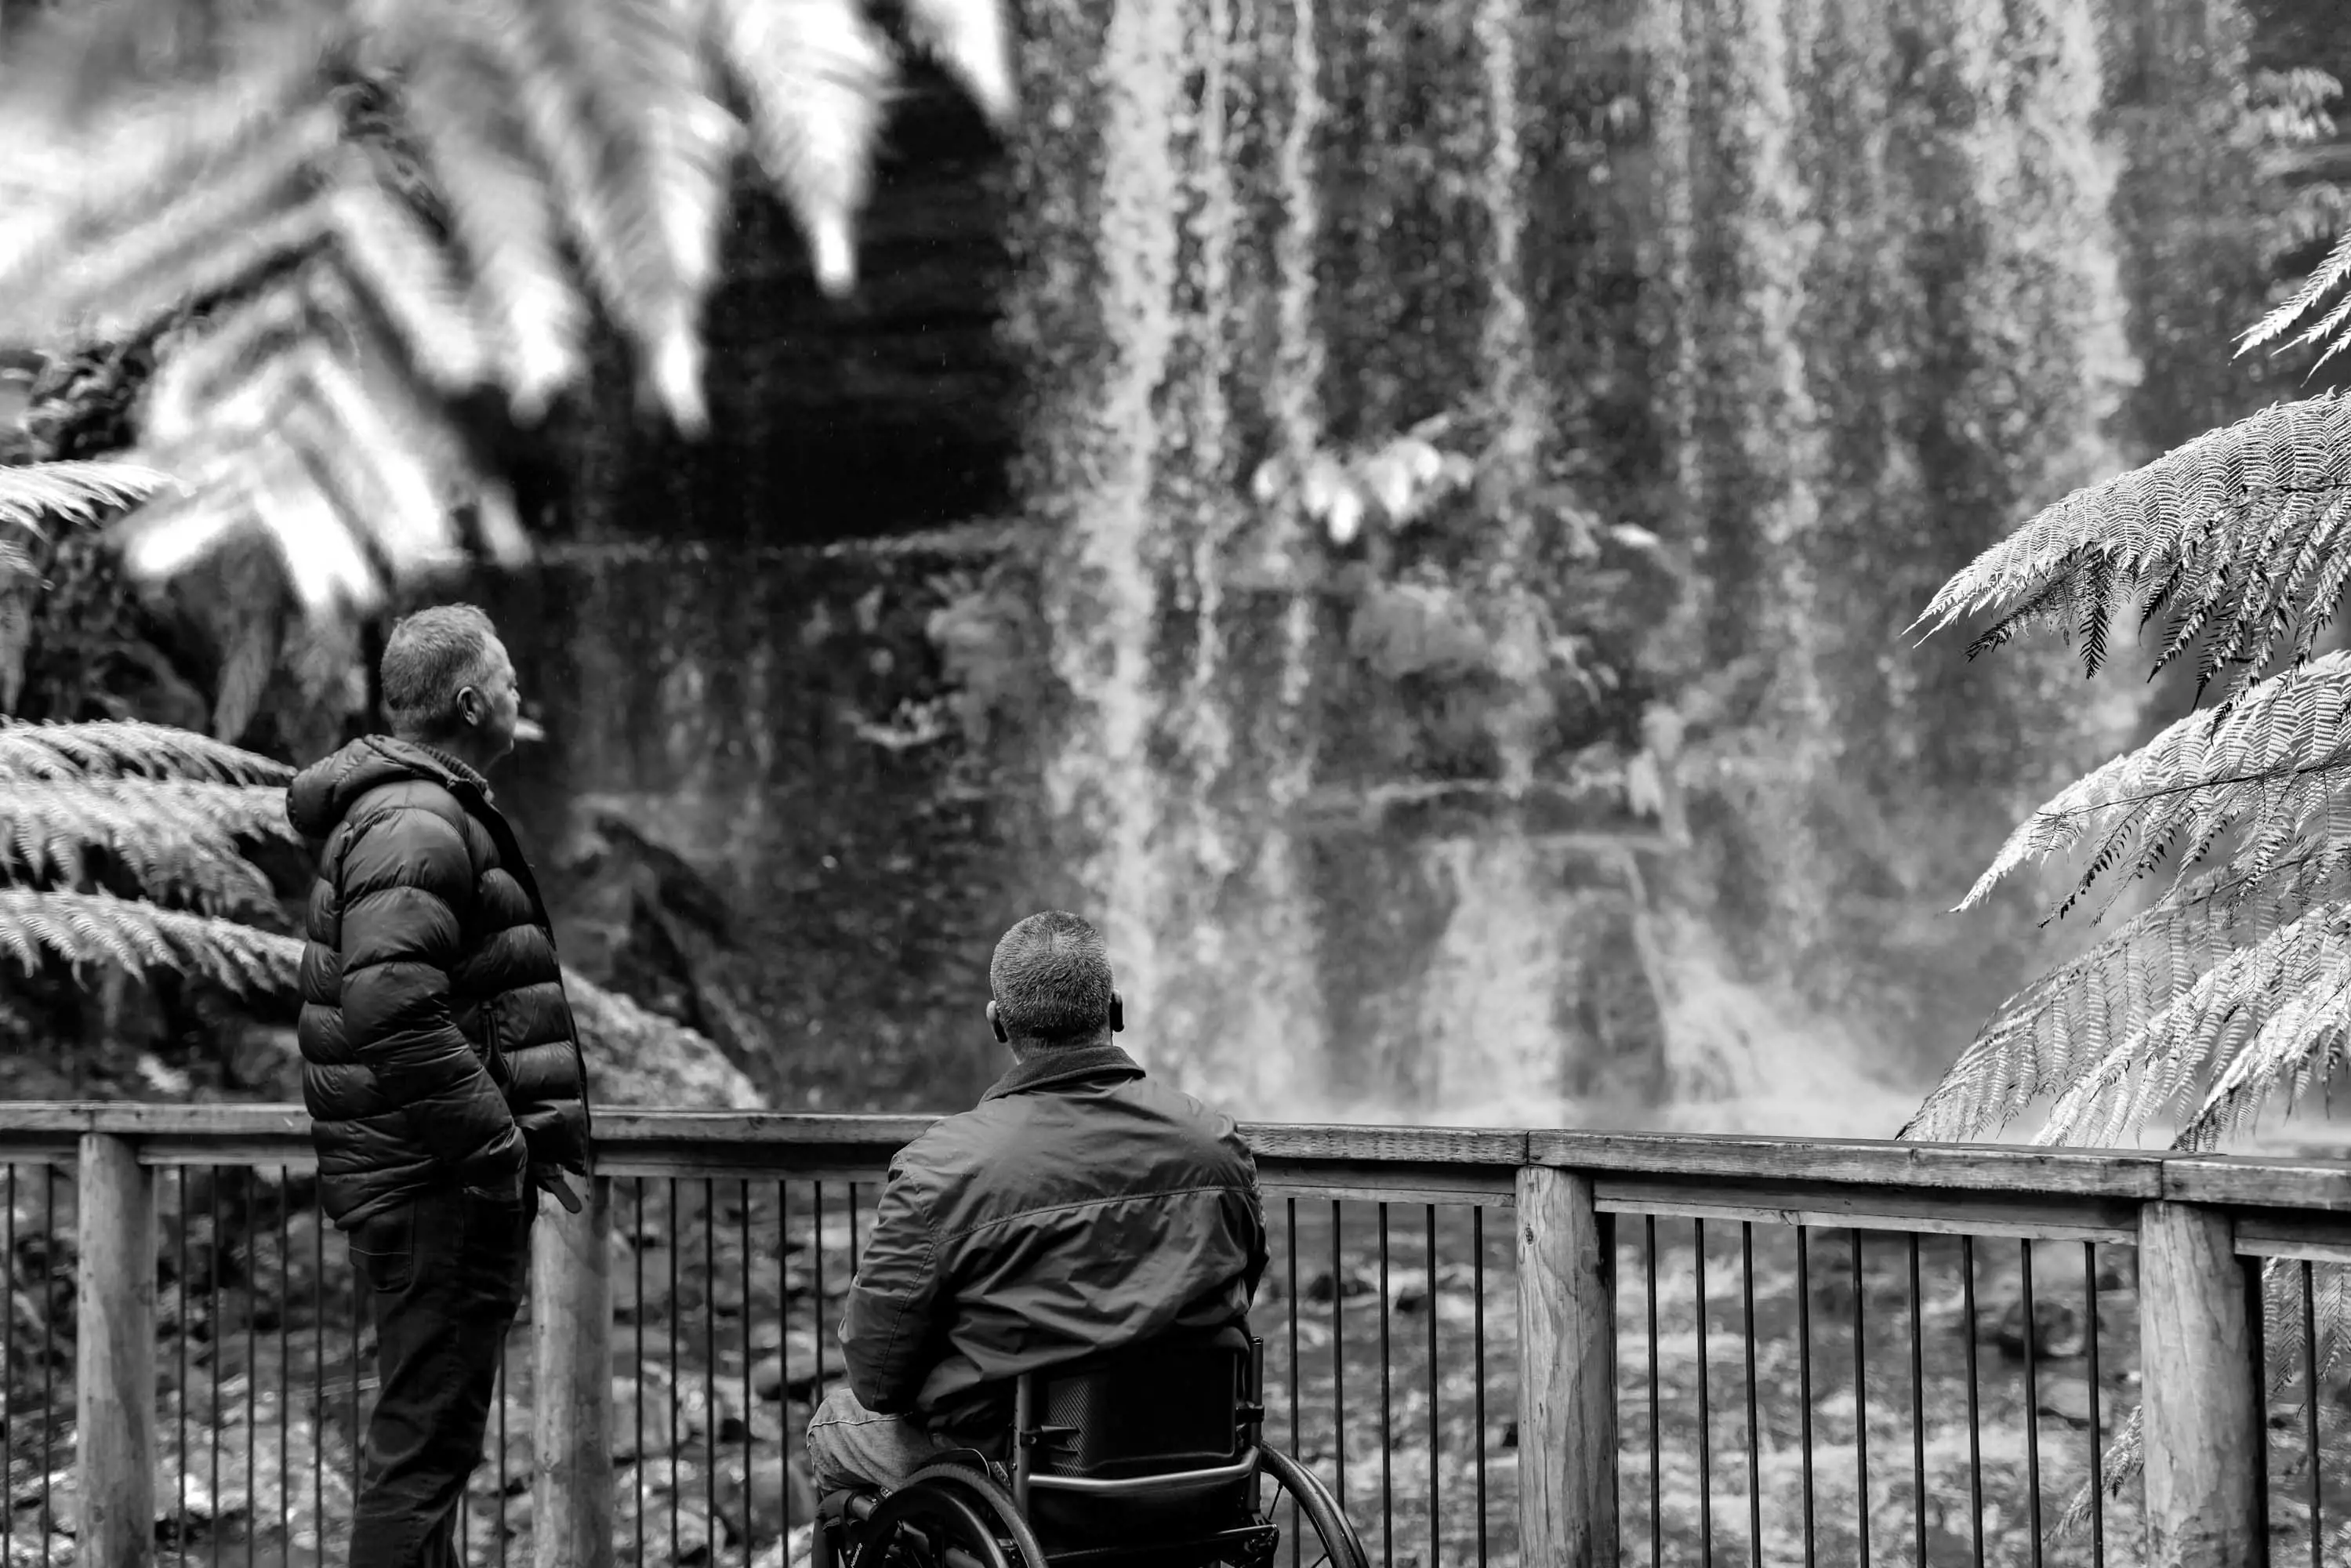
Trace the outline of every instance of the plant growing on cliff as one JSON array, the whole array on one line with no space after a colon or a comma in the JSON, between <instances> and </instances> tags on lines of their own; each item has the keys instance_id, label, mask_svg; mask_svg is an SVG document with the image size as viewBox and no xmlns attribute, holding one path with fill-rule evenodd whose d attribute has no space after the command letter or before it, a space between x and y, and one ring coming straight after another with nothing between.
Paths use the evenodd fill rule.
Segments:
<instances>
[{"instance_id":1,"label":"plant growing on cliff","mask_svg":"<svg viewBox=\"0 0 2351 1568\"><path fill-rule=\"evenodd\" d=\"M165 575L239 532L269 536L298 596L312 610L376 605L386 583L451 561L465 548L458 518L493 556L512 559L527 549L477 415L491 406L528 425L586 375L591 299L633 350L643 395L689 433L703 426L699 313L716 270L717 226L737 148L747 141L808 235L819 283L837 291L853 279L851 227L867 192L871 150L893 73L887 44L855 0L509 0L486 8L435 0L305 0L224 8L183 0L104 0L53 11L0 78L0 120L12 152L0 183L11 216L0 241L0 338L39 341L69 328L129 337L196 307L164 349L140 416L139 450L184 482L184 495L141 517L128 556L135 570ZM1013 88L996 0L910 0L909 26L991 114L1008 113Z\"/></svg>"},{"instance_id":2,"label":"plant growing on cliff","mask_svg":"<svg viewBox=\"0 0 2351 1568\"><path fill-rule=\"evenodd\" d=\"M2241 1130L2281 1096L2289 1105L2351 1064L2351 653L2320 651L2351 580L2351 394L2281 403L2052 506L1943 585L1918 621L1932 631L1988 612L1995 617L1968 648L1976 656L2037 625L2074 637L2091 675L2111 661L2110 629L2119 616L2158 630L2154 671L2190 659L2198 692L2216 698L2062 790L2017 827L1959 906L1978 905L2014 870L2064 852L2079 852L2053 919L2096 897L2101 917L2134 884L2168 870L2169 883L2142 914L2001 1005L1901 1131L1905 1138L1969 1139L2003 1126L2038 1101L2051 1101L2037 1143L2105 1145L2134 1137L2152 1121L2177 1115L2176 1148L2208 1149ZM2240 352L2268 345L2316 349L2321 365L2351 346L2351 229L2305 283L2241 339ZM2351 1300L2331 1277L2308 1324L2288 1273L2273 1260L2265 1272L2267 1343L2292 1352L2309 1333L2329 1367L2350 1342ZM2141 1427L2134 1411L2106 1459L2110 1490L2138 1473ZM2300 1355L2272 1360L2282 1387ZM2069 1525L2086 1518L2087 1492L2068 1511Z\"/></svg>"}]
</instances>

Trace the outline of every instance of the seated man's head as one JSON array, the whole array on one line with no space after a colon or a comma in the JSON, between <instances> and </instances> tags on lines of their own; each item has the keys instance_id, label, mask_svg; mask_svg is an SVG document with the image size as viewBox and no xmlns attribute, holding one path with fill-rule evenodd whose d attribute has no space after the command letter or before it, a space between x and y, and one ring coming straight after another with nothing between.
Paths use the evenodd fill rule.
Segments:
<instances>
[{"instance_id":1,"label":"seated man's head","mask_svg":"<svg viewBox=\"0 0 2351 1568\"><path fill-rule=\"evenodd\" d=\"M995 1036L1022 1056L1030 1051L1104 1044L1123 1024L1122 1000L1114 990L1103 937L1092 924L1074 915L1050 910L1028 916L1007 932L995 949L990 968L992 998L987 1013Z\"/></svg>"},{"instance_id":2,"label":"seated man's head","mask_svg":"<svg viewBox=\"0 0 2351 1568\"><path fill-rule=\"evenodd\" d=\"M478 769L486 769L512 749L519 717L519 696L513 663L486 614L470 604L451 604L421 610L396 622L387 640L379 667L384 714L396 737L438 748Z\"/></svg>"}]
</instances>

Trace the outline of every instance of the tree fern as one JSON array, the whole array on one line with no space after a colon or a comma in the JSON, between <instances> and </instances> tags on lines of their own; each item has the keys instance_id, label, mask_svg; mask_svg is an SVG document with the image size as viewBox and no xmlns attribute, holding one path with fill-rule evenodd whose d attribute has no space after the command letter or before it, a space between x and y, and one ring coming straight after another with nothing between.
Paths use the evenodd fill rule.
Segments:
<instances>
[{"instance_id":1,"label":"tree fern","mask_svg":"<svg viewBox=\"0 0 2351 1568\"><path fill-rule=\"evenodd\" d=\"M302 945L298 939L219 917L168 909L152 903L107 894L0 888L0 951L30 969L52 956L77 966L112 966L136 974L162 968L200 977L230 989L250 993L284 993L295 985Z\"/></svg>"},{"instance_id":2,"label":"tree fern","mask_svg":"<svg viewBox=\"0 0 2351 1568\"><path fill-rule=\"evenodd\" d=\"M188 495L141 520L129 558L137 571L167 574L239 531L257 530L277 545L296 594L311 609L377 604L388 580L431 570L475 547L512 560L525 541L495 474L483 471L449 413L452 399L494 391L527 423L582 376L590 297L632 343L645 394L689 433L704 425L698 318L716 270L717 225L736 155L747 143L808 235L820 283L839 290L853 282L852 235L893 66L857 0L335 0L224 10L184 0L118 0L63 10L0 84L0 124L13 152L0 183L12 220L0 240L0 329L37 340L69 325L134 332L194 303L209 308L164 361L141 423L140 449L184 482ZM909 26L992 116L1012 108L1008 48L997 0L913 0ZM392 105L360 132L332 81L357 74ZM408 197L419 168L435 198L426 212Z\"/></svg>"},{"instance_id":3,"label":"tree fern","mask_svg":"<svg viewBox=\"0 0 2351 1568\"><path fill-rule=\"evenodd\" d=\"M2079 637L2085 669L2094 674L2109 660L2108 629L2117 613L2135 612L2139 631L2163 618L2152 661L2158 671L2195 649L2199 691L2220 683L2220 706L2189 716L2060 792L2013 831L1960 906L1977 904L2018 867L2065 851L2083 853L2055 913L2069 913L2103 880L2109 897L2173 861L2178 873L2154 906L2001 1007L1902 1130L1902 1137L1974 1138L2050 1100L2040 1143L2116 1144L2158 1117L2177 1116L2176 1147L2210 1149L2238 1132L2281 1095L2290 1104L2351 1061L2351 655L2312 656L2351 579L2351 398L2328 396L2272 408L2048 507L1945 584L1918 620L1929 632L1990 612L1970 657L2040 624ZM2351 343L2351 232L2303 287L2241 341L2321 348L2321 364ZM2272 1262L2262 1279L2274 1395L2301 1358L2305 1326L2295 1271ZM2313 1354L2328 1370L2351 1356L2351 1295L2343 1270L2326 1270L2307 1322ZM2108 1488L2119 1490L2141 1467L2141 1423L2134 1410L2105 1458ZM2087 1521L2087 1490L2067 1511L2065 1528Z\"/></svg>"},{"instance_id":4,"label":"tree fern","mask_svg":"<svg viewBox=\"0 0 2351 1568\"><path fill-rule=\"evenodd\" d=\"M247 857L247 844L267 841L300 843L285 815L284 785L291 771L272 760L186 732L136 722L35 725L0 720L0 945L29 967L47 955L77 965L106 961L136 970L164 966L243 989L279 989L291 970L277 938L253 923L278 924L277 901L267 876ZM99 856L115 875L101 879L93 862Z\"/></svg>"},{"instance_id":5,"label":"tree fern","mask_svg":"<svg viewBox=\"0 0 2351 1568\"><path fill-rule=\"evenodd\" d=\"M2082 636L2085 664L2094 674L2106 663L2105 628L2117 614L2133 614L2140 630L2165 616L2156 670L2200 643L2199 685L2231 669L2225 695L2234 696L2281 659L2306 660L2351 579L2351 399L2330 395L2276 406L2191 442L2143 467L2066 497L1977 559L1938 591L1915 625L1931 632L1989 610L2002 613L1970 647L1971 657L2031 627L2047 625Z\"/></svg>"},{"instance_id":6,"label":"tree fern","mask_svg":"<svg viewBox=\"0 0 2351 1568\"><path fill-rule=\"evenodd\" d=\"M103 721L79 724L28 723L0 718L0 784L12 785L26 779L67 780L84 778L181 778L230 784L274 784L281 788L292 779L293 769L272 759L184 730L138 721Z\"/></svg>"},{"instance_id":7,"label":"tree fern","mask_svg":"<svg viewBox=\"0 0 2351 1568\"><path fill-rule=\"evenodd\" d=\"M46 528L61 522L77 525L97 522L110 513L135 504L170 484L169 476L153 469L125 462L79 461L0 466L0 539L11 529L46 538Z\"/></svg>"}]
</instances>

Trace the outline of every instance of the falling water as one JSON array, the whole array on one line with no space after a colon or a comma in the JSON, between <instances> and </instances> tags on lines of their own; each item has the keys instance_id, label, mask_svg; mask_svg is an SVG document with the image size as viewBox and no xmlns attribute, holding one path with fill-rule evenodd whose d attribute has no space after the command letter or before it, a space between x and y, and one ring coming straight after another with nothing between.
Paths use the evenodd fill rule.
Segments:
<instances>
[{"instance_id":1,"label":"falling water","mask_svg":"<svg viewBox=\"0 0 2351 1568\"><path fill-rule=\"evenodd\" d=\"M1046 770L1050 805L1111 935L1145 1052L1182 1083L1265 1112L1377 1108L1426 1117L1575 1113L1612 1098L1743 1097L1861 1070L1836 1061L1858 864L1927 910L1955 878L1951 795L1917 785L1921 766L1959 767L1970 824L1997 819L2116 717L2082 722L2041 667L1999 687L1917 670L1891 635L1933 580L2045 499L2123 462L2107 429L2135 372L2124 340L2094 0L2040 0L1986 16L1923 0L1639 0L1568 8L1482 0L1407 8L1364 0L1205 0L1101 9L1063 0L1034 17L1015 339L1034 384L1023 487L1058 541L1044 592L1065 706ZM1419 781L1360 746L1364 709L1399 701L1352 667L1330 606L1238 573L1238 559L1293 561L1321 548L1294 509L1250 500L1250 474L1265 456L1382 439L1435 413L1477 411L1484 525L1465 579L1482 591L1505 691L1484 710L1491 758L1471 809L1406 821L1371 803ZM1687 852L1660 852L1529 810L1556 716L1542 677L1559 562L1535 494L1579 459L1599 502L1687 549L1698 576L1686 636L1703 667L1759 663L1749 729L1691 789L1716 807ZM1365 801L1353 824L1313 824L1306 799Z\"/></svg>"}]
</instances>

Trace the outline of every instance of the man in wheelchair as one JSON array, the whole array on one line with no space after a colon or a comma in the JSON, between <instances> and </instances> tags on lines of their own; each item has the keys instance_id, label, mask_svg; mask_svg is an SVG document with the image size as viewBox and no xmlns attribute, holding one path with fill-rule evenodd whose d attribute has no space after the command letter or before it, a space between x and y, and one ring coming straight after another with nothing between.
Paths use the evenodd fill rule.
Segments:
<instances>
[{"instance_id":1,"label":"man in wheelchair","mask_svg":"<svg viewBox=\"0 0 2351 1568\"><path fill-rule=\"evenodd\" d=\"M1046 911L1019 922L994 950L987 1021L1015 1063L972 1110L939 1121L893 1159L839 1329L849 1377L816 1407L806 1437L812 1479L826 1500L819 1561L877 1545L890 1563L1099 1562L1103 1518L1182 1530L1168 1510L1215 1524L1255 1514L1239 1494L1255 1493L1260 1464L1254 1437L1256 1364L1245 1316L1269 1257L1253 1158L1232 1120L1156 1082L1111 1040L1124 1022L1101 934L1074 915ZM1076 1558L1041 1547L1029 1524L1032 1486L1064 1503L1061 1534L1085 1546ZM1210 1560L1256 1561L1270 1531L1261 1526L1246 1551Z\"/></svg>"}]
</instances>

